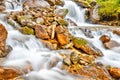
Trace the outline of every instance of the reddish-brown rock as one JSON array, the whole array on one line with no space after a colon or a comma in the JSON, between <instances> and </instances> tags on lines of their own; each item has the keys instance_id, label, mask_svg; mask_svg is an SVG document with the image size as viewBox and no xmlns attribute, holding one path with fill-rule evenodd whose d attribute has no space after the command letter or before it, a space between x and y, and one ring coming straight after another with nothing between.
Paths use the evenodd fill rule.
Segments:
<instances>
[{"instance_id":1,"label":"reddish-brown rock","mask_svg":"<svg viewBox=\"0 0 120 80\"><path fill-rule=\"evenodd\" d=\"M110 41L110 37L106 35L102 35L100 38L100 39L103 43L108 42Z\"/></svg>"},{"instance_id":2,"label":"reddish-brown rock","mask_svg":"<svg viewBox=\"0 0 120 80\"><path fill-rule=\"evenodd\" d=\"M7 80L14 79L14 78L19 76L23 74L23 72L17 69L5 67L0 67L0 80Z\"/></svg>"},{"instance_id":3,"label":"reddish-brown rock","mask_svg":"<svg viewBox=\"0 0 120 80\"><path fill-rule=\"evenodd\" d=\"M120 30L115 29L114 31L113 29L113 33L119 35L120 37Z\"/></svg>"},{"instance_id":4,"label":"reddish-brown rock","mask_svg":"<svg viewBox=\"0 0 120 80\"><path fill-rule=\"evenodd\" d=\"M111 67L110 71L109 71L112 76L112 77L116 78L120 78L120 68L114 68L116 67L112 68Z\"/></svg>"},{"instance_id":5,"label":"reddish-brown rock","mask_svg":"<svg viewBox=\"0 0 120 80\"><path fill-rule=\"evenodd\" d=\"M50 38L45 28L47 27L43 26L34 26L35 32L35 36L38 38L45 39L49 39Z\"/></svg>"},{"instance_id":6,"label":"reddish-brown rock","mask_svg":"<svg viewBox=\"0 0 120 80\"><path fill-rule=\"evenodd\" d=\"M5 28L1 23L0 25L0 47L5 46L5 42L7 37L7 33L8 34L6 29Z\"/></svg>"},{"instance_id":7,"label":"reddish-brown rock","mask_svg":"<svg viewBox=\"0 0 120 80\"><path fill-rule=\"evenodd\" d=\"M108 49L114 48L115 47L119 47L120 45L119 43L113 40L110 41L105 43L104 42L104 47Z\"/></svg>"}]
</instances>

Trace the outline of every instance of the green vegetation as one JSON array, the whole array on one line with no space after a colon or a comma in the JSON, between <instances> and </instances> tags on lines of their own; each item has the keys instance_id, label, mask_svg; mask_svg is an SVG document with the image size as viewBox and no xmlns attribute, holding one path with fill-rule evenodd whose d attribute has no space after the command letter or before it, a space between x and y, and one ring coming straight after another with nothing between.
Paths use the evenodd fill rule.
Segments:
<instances>
[{"instance_id":1,"label":"green vegetation","mask_svg":"<svg viewBox=\"0 0 120 80\"><path fill-rule=\"evenodd\" d=\"M76 38L72 41L76 44L79 45L86 45L87 43L87 41L82 38Z\"/></svg>"},{"instance_id":2,"label":"green vegetation","mask_svg":"<svg viewBox=\"0 0 120 80\"><path fill-rule=\"evenodd\" d=\"M100 4L99 15L101 16L101 20L114 20L112 19L116 20L120 20L120 0L97 0L97 4Z\"/></svg>"}]
</instances>

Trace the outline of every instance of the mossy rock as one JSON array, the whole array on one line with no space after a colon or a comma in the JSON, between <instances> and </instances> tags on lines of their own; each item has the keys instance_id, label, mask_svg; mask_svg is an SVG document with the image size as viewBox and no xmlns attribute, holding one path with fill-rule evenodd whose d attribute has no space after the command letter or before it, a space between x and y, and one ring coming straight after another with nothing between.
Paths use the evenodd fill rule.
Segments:
<instances>
[{"instance_id":1,"label":"mossy rock","mask_svg":"<svg viewBox=\"0 0 120 80\"><path fill-rule=\"evenodd\" d=\"M26 26L24 27L23 28L21 31L23 34L32 35L34 35L34 30L33 29Z\"/></svg>"},{"instance_id":2,"label":"mossy rock","mask_svg":"<svg viewBox=\"0 0 120 80\"><path fill-rule=\"evenodd\" d=\"M77 48L80 48L78 47L83 46L87 44L87 41L85 39L81 38L74 38L73 41L74 46Z\"/></svg>"}]
</instances>

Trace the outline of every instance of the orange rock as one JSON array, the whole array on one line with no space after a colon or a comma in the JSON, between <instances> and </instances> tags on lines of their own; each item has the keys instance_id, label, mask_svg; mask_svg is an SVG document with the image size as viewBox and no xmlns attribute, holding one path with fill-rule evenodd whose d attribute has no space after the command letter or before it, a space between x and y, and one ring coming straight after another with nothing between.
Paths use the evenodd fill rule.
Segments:
<instances>
[{"instance_id":1,"label":"orange rock","mask_svg":"<svg viewBox=\"0 0 120 80\"><path fill-rule=\"evenodd\" d=\"M0 26L0 47L3 46L5 46L5 42L7 37L7 33L8 34L6 29L5 28L1 23Z\"/></svg>"},{"instance_id":2,"label":"orange rock","mask_svg":"<svg viewBox=\"0 0 120 80\"><path fill-rule=\"evenodd\" d=\"M59 43L61 44L59 45L64 45L69 43L70 42L68 36L63 33L59 34L57 34L57 38Z\"/></svg>"},{"instance_id":3,"label":"orange rock","mask_svg":"<svg viewBox=\"0 0 120 80\"><path fill-rule=\"evenodd\" d=\"M110 75L111 73L112 77L116 78L120 78L120 68L111 68L110 71Z\"/></svg>"},{"instance_id":4,"label":"orange rock","mask_svg":"<svg viewBox=\"0 0 120 80\"><path fill-rule=\"evenodd\" d=\"M23 74L20 70L18 70L11 68L4 67L0 67L0 80L7 80L12 79Z\"/></svg>"},{"instance_id":5,"label":"orange rock","mask_svg":"<svg viewBox=\"0 0 120 80\"><path fill-rule=\"evenodd\" d=\"M100 39L103 43L108 42L110 41L110 37L106 35L102 35L100 38Z\"/></svg>"},{"instance_id":6,"label":"orange rock","mask_svg":"<svg viewBox=\"0 0 120 80\"><path fill-rule=\"evenodd\" d=\"M113 30L113 33L116 34L120 36L120 30Z\"/></svg>"}]
</instances>

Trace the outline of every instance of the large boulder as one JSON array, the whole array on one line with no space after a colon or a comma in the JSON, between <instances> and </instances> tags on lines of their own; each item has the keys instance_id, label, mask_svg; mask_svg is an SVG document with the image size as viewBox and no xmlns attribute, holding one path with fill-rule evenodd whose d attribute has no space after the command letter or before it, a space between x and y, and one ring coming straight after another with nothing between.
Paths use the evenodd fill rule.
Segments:
<instances>
[{"instance_id":1,"label":"large boulder","mask_svg":"<svg viewBox=\"0 0 120 80\"><path fill-rule=\"evenodd\" d=\"M94 55L95 57L99 56L103 56L103 53L91 43L82 38L75 38L73 41L75 47L81 50L90 55Z\"/></svg>"},{"instance_id":2,"label":"large boulder","mask_svg":"<svg viewBox=\"0 0 120 80\"><path fill-rule=\"evenodd\" d=\"M118 68L114 67L109 70L109 71L112 76L113 77L119 79L120 79L120 68Z\"/></svg>"}]
</instances>

